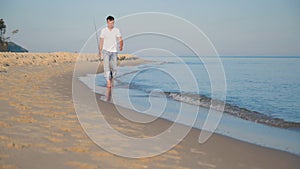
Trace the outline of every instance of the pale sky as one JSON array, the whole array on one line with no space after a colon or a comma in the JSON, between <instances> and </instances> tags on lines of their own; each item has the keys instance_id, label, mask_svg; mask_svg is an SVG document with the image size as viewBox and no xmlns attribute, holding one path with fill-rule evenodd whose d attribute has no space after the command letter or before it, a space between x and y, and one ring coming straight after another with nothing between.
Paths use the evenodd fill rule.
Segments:
<instances>
[{"instance_id":1,"label":"pale sky","mask_svg":"<svg viewBox=\"0 0 300 169\"><path fill-rule=\"evenodd\" d=\"M220 55L242 55L251 56L258 55L295 56L300 56L300 1L296 0L253 0L249 1L243 0L209 0L205 1L197 0L186 0L182 1L168 0L153 0L149 1L135 0L128 1L120 0L115 1L111 0L106 1L94 0L87 1L81 0L53 0L49 1L33 0L19 1L21 0L1 0L0 5L0 17L5 20L7 27L7 36L14 29L21 30L11 40L21 45L31 52L46 52L65 51L72 52L79 51L94 31L93 18L95 18L98 29L105 24L105 19L108 15L112 15L117 19L123 16L139 12L162 12L167 13L181 17L193 23L203 31L213 43ZM125 45L124 54L128 50Z\"/></svg>"}]
</instances>

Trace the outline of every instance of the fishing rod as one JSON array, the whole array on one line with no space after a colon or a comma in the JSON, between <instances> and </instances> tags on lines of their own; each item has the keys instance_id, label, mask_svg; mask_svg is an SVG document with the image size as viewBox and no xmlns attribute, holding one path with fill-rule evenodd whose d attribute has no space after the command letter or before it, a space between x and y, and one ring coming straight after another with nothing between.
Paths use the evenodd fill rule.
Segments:
<instances>
[{"instance_id":1,"label":"fishing rod","mask_svg":"<svg viewBox=\"0 0 300 169\"><path fill-rule=\"evenodd\" d=\"M99 40L98 37L99 39L98 35L98 31L95 23L95 19L93 17L93 21L96 34L96 38L98 50L98 53L102 52L100 50L99 44ZM99 60L97 59L96 61L100 61L101 63L101 59L99 56Z\"/></svg>"}]
</instances>

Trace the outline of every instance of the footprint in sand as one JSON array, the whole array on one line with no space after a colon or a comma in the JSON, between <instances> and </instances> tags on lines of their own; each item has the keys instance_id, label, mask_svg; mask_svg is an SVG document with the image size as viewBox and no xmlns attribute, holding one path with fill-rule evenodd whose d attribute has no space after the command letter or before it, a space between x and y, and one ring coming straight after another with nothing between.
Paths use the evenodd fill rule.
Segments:
<instances>
[{"instance_id":1,"label":"footprint in sand","mask_svg":"<svg viewBox=\"0 0 300 169\"><path fill-rule=\"evenodd\" d=\"M0 141L5 141L10 139L10 138L4 135L0 135Z\"/></svg>"},{"instance_id":2,"label":"footprint in sand","mask_svg":"<svg viewBox=\"0 0 300 169\"><path fill-rule=\"evenodd\" d=\"M11 126L12 125L5 122L1 121L0 122L0 127L3 128L10 128Z\"/></svg>"},{"instance_id":3,"label":"footprint in sand","mask_svg":"<svg viewBox=\"0 0 300 169\"><path fill-rule=\"evenodd\" d=\"M203 167L208 168L206 169L216 168L216 165L212 164L199 161L198 160L198 164Z\"/></svg>"},{"instance_id":4,"label":"footprint in sand","mask_svg":"<svg viewBox=\"0 0 300 169\"><path fill-rule=\"evenodd\" d=\"M31 144L20 143L16 142L12 142L7 144L7 148L9 148L22 149L27 148L31 146Z\"/></svg>"},{"instance_id":5,"label":"footprint in sand","mask_svg":"<svg viewBox=\"0 0 300 169\"><path fill-rule=\"evenodd\" d=\"M52 142L56 143L60 143L65 141L56 137L52 137L48 136L45 138Z\"/></svg>"},{"instance_id":6,"label":"footprint in sand","mask_svg":"<svg viewBox=\"0 0 300 169\"><path fill-rule=\"evenodd\" d=\"M18 167L14 165L8 164L0 164L0 168L3 169L18 169Z\"/></svg>"},{"instance_id":7,"label":"footprint in sand","mask_svg":"<svg viewBox=\"0 0 300 169\"><path fill-rule=\"evenodd\" d=\"M191 148L190 151L192 153L201 154L202 155L206 155L206 153L202 151L200 151L194 148Z\"/></svg>"},{"instance_id":8,"label":"footprint in sand","mask_svg":"<svg viewBox=\"0 0 300 169\"><path fill-rule=\"evenodd\" d=\"M29 123L33 123L38 121L34 118L30 116L19 116L17 117L11 117L11 120L16 122Z\"/></svg>"},{"instance_id":9,"label":"footprint in sand","mask_svg":"<svg viewBox=\"0 0 300 169\"><path fill-rule=\"evenodd\" d=\"M97 166L93 164L84 163L76 161L67 161L66 164L67 165L76 167L80 169L98 169L98 166Z\"/></svg>"},{"instance_id":10,"label":"footprint in sand","mask_svg":"<svg viewBox=\"0 0 300 169\"><path fill-rule=\"evenodd\" d=\"M77 152L78 153L82 153L89 152L90 149L89 148L81 147L71 147L67 148L68 151Z\"/></svg>"},{"instance_id":11,"label":"footprint in sand","mask_svg":"<svg viewBox=\"0 0 300 169\"><path fill-rule=\"evenodd\" d=\"M13 102L10 102L9 104L17 109L21 111L28 110L32 109L31 108L30 106L26 106L26 105Z\"/></svg>"}]
</instances>

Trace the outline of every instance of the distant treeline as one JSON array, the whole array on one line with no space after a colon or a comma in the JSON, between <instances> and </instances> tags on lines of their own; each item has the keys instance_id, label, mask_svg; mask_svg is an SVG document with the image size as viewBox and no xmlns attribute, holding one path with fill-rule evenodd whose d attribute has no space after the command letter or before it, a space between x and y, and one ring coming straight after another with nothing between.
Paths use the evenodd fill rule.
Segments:
<instances>
[{"instance_id":1,"label":"distant treeline","mask_svg":"<svg viewBox=\"0 0 300 169\"><path fill-rule=\"evenodd\" d=\"M2 19L0 19L0 52L28 52L28 50L27 50L22 47L18 45L13 42L10 41L10 38L14 35L19 32L18 28L12 31L10 36L6 37L5 38L6 28L5 21Z\"/></svg>"}]
</instances>

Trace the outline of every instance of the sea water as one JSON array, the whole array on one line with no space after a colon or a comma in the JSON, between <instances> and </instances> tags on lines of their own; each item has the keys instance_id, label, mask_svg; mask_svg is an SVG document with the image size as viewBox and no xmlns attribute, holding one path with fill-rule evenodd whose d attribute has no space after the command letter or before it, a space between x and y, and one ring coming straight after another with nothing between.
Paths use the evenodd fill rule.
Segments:
<instances>
[{"instance_id":1,"label":"sea water","mask_svg":"<svg viewBox=\"0 0 300 169\"><path fill-rule=\"evenodd\" d=\"M226 99L218 98L218 94L225 91L216 91L217 94L215 99L224 102L230 108L238 107L238 110L245 110L244 119L227 113L223 113L221 120L215 132L224 135L244 141L267 147L273 148L290 152L295 154L300 155L300 133L299 128L292 127L294 124L299 127L300 119L300 57L264 57L250 56L236 57L224 56L219 60L209 60L204 63L196 56L184 56L180 57L168 56L146 56L142 59L152 60L154 62L137 66L119 67L118 71L118 75L115 79L115 84L112 90L112 102L116 104L139 112L166 119L174 122L179 113L184 113L184 119L176 122L195 127L201 129L208 115L208 107L199 106L195 101L199 96L210 99L212 96L212 79L219 79L219 77L212 78L207 69L207 65L213 66L218 64L222 64L226 83L221 82L226 88ZM97 75L89 75L79 78L92 89L94 84L91 84L95 78L97 89L94 91L103 95L100 99L106 100L106 83L102 73ZM278 123L283 121L288 127L273 127L269 121L278 121ZM254 122L256 118L260 118L265 116L264 124ZM256 116L250 117L253 111L263 116ZM196 121L191 124L191 119Z\"/></svg>"}]
</instances>

